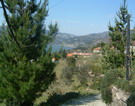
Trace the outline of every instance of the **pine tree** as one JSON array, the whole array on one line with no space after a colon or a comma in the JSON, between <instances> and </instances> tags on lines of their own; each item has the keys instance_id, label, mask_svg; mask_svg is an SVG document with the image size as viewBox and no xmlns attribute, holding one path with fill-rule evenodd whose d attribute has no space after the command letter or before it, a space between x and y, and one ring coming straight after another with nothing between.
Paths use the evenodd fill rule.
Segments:
<instances>
[{"instance_id":1,"label":"pine tree","mask_svg":"<svg viewBox=\"0 0 135 106\"><path fill-rule=\"evenodd\" d=\"M62 52L62 58L66 58L67 56L67 54L65 48Z\"/></svg>"},{"instance_id":2,"label":"pine tree","mask_svg":"<svg viewBox=\"0 0 135 106\"><path fill-rule=\"evenodd\" d=\"M112 45L114 48L115 49L110 51L114 53L109 54L108 52L108 59L109 57L108 62L110 62L112 64L113 64L118 67L120 66L124 66L125 56L124 52L125 50L126 34L127 19L128 11L126 4L126 0L123 0L123 2L122 6L121 6L119 11L117 13L117 18L115 20L115 26L113 26L109 25L109 34L111 38L112 42ZM113 57L113 61L112 59Z\"/></svg>"},{"instance_id":3,"label":"pine tree","mask_svg":"<svg viewBox=\"0 0 135 106\"><path fill-rule=\"evenodd\" d=\"M8 106L33 106L33 104L36 98L37 98L48 88L49 84L53 81L55 77L55 73L53 71L55 65L51 60L52 56L50 50L45 49L50 42L52 41L56 34L58 30L57 28L57 24L54 25L50 24L49 27L49 31L46 30L45 23L45 19L48 15L48 11L47 7L48 5L48 1L46 0L43 2L40 1L38 4L36 0L0 0L1 3L8 28L7 27L3 27L4 29L0 37L0 102L4 103Z\"/></svg>"}]
</instances>

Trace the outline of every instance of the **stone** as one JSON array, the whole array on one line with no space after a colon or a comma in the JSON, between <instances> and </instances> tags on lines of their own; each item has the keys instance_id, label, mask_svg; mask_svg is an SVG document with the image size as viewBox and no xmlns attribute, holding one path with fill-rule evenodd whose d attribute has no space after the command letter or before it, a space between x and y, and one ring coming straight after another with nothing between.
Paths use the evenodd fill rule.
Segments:
<instances>
[{"instance_id":1,"label":"stone","mask_svg":"<svg viewBox=\"0 0 135 106\"><path fill-rule=\"evenodd\" d=\"M118 90L115 86L112 86L112 93L115 94L119 91Z\"/></svg>"},{"instance_id":2,"label":"stone","mask_svg":"<svg viewBox=\"0 0 135 106\"><path fill-rule=\"evenodd\" d=\"M115 97L117 92L118 92L118 89L114 86L112 86L112 96Z\"/></svg>"},{"instance_id":3,"label":"stone","mask_svg":"<svg viewBox=\"0 0 135 106\"><path fill-rule=\"evenodd\" d=\"M131 96L129 95L124 95L123 99L121 100L125 102L127 101L127 99Z\"/></svg>"},{"instance_id":4,"label":"stone","mask_svg":"<svg viewBox=\"0 0 135 106\"><path fill-rule=\"evenodd\" d=\"M117 88L114 86L112 86L112 92L113 102L111 106L127 106L126 101L128 99L130 95L130 94L122 90Z\"/></svg>"},{"instance_id":5,"label":"stone","mask_svg":"<svg viewBox=\"0 0 135 106\"><path fill-rule=\"evenodd\" d=\"M123 96L122 92L118 92L116 93L116 97L118 100L122 100L124 95Z\"/></svg>"}]
</instances>

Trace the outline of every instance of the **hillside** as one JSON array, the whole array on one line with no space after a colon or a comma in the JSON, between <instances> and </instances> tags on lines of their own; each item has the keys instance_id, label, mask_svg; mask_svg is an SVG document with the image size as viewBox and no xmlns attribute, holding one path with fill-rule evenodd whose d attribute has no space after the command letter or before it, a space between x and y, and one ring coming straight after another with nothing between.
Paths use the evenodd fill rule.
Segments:
<instances>
[{"instance_id":1,"label":"hillside","mask_svg":"<svg viewBox=\"0 0 135 106\"><path fill-rule=\"evenodd\" d=\"M101 33L96 33L85 35L80 36L76 36L71 34L65 33L59 33L57 34L55 39L54 44L58 45L62 45L68 47L76 48L77 47L90 47L97 44L101 42L108 42L109 38L108 32L105 32Z\"/></svg>"},{"instance_id":2,"label":"hillside","mask_svg":"<svg viewBox=\"0 0 135 106\"><path fill-rule=\"evenodd\" d=\"M72 34L64 33L59 32L56 36L54 40L53 45L55 49L60 50L58 49L56 48L61 48L62 46L66 49L68 50L69 49L80 47L92 47L92 46L97 44L101 42L108 42L109 38L109 36L107 30L106 32L99 33L95 33L86 35L77 36ZM1 29L2 29L0 26L0 31L1 33Z\"/></svg>"}]
</instances>

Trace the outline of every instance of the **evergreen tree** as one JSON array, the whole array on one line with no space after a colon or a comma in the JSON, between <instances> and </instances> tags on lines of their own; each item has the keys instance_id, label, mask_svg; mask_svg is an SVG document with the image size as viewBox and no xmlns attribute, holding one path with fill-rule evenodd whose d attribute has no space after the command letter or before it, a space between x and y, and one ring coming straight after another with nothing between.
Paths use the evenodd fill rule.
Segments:
<instances>
[{"instance_id":1,"label":"evergreen tree","mask_svg":"<svg viewBox=\"0 0 135 106\"><path fill-rule=\"evenodd\" d=\"M49 27L49 31L46 31L45 22L45 18L47 17L48 13L47 4L48 6L48 1L44 0L44 2L41 2L37 3L37 0L0 0L3 10L4 14L8 27L3 30L1 35L0 38L0 102L4 103L8 106L33 106L35 99L39 97L48 87L50 83L54 80L55 76L54 72L53 71L55 65L51 60L52 58L50 50L46 50L47 45L52 41L56 34L58 29L57 28L57 24L54 25L50 24Z\"/></svg>"},{"instance_id":2,"label":"evergreen tree","mask_svg":"<svg viewBox=\"0 0 135 106\"><path fill-rule=\"evenodd\" d=\"M112 42L112 47L114 47L114 50L110 50L115 53L108 54L110 53L108 52L107 58L109 59L108 62L112 63L110 64L114 64L114 65L119 67L120 66L124 66L125 56L124 52L125 50L126 34L127 19L128 11L126 4L126 0L123 0L123 4L120 8L120 9L117 13L117 18L115 20L115 26L113 26L109 25L109 34L111 38ZM114 58L113 60L111 59Z\"/></svg>"},{"instance_id":3,"label":"evergreen tree","mask_svg":"<svg viewBox=\"0 0 135 106\"><path fill-rule=\"evenodd\" d=\"M66 58L67 56L67 54L65 48L62 52L62 58Z\"/></svg>"}]
</instances>

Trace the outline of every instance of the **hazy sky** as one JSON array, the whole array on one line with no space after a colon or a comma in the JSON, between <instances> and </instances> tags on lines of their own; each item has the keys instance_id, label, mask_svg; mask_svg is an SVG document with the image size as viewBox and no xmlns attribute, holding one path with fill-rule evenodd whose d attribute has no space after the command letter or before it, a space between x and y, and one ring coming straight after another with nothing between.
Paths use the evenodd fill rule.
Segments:
<instances>
[{"instance_id":1,"label":"hazy sky","mask_svg":"<svg viewBox=\"0 0 135 106\"><path fill-rule=\"evenodd\" d=\"M49 0L49 9L50 7L49 15L47 18L46 22L47 24L51 22L58 22L60 32L64 32L73 34L78 35L83 35L91 33L96 33L106 31L108 30L108 25L109 21L113 24L116 16L116 12L118 11L121 4L122 4L122 0ZM135 26L135 0L127 0L128 7L129 11L132 15L132 27ZM4 21L1 9L0 11L0 23L1 25Z\"/></svg>"}]
</instances>

